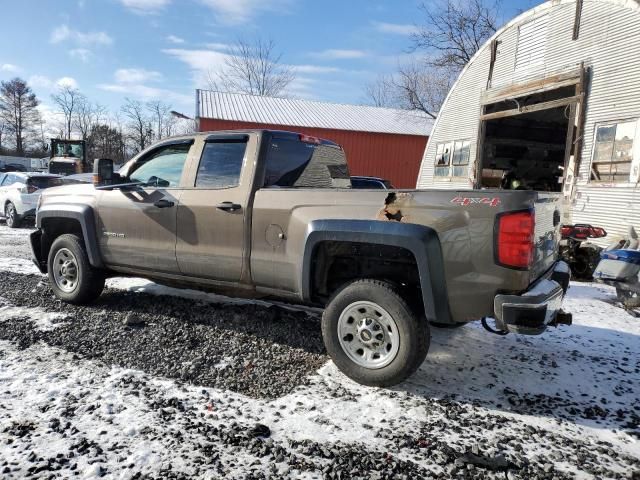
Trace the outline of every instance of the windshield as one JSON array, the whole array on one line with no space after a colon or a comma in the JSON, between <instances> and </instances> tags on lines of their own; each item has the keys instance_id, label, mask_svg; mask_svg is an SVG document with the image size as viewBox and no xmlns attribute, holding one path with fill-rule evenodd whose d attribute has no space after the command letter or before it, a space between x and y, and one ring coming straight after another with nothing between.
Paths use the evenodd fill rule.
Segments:
<instances>
[{"instance_id":1,"label":"windshield","mask_svg":"<svg viewBox=\"0 0 640 480\"><path fill-rule=\"evenodd\" d=\"M79 144L56 143L54 146L54 157L80 158L79 159L83 158L83 145Z\"/></svg>"}]
</instances>

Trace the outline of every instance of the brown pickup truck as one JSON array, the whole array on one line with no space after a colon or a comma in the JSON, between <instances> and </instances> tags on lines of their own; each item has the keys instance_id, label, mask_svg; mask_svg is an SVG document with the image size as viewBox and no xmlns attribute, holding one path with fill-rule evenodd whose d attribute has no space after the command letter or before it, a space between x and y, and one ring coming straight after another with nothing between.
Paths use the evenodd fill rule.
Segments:
<instances>
[{"instance_id":1,"label":"brown pickup truck","mask_svg":"<svg viewBox=\"0 0 640 480\"><path fill-rule=\"evenodd\" d=\"M164 140L143 151L115 174L110 160L95 160L96 183L52 188L43 193L37 211L37 229L30 237L36 265L49 276L52 289L61 300L76 303L90 302L100 296L106 276L125 275L143 276L164 284L204 289L235 296L269 298L323 307L322 332L326 347L337 366L351 378L366 385L389 386L404 380L418 368L426 356L430 339L430 325L454 327L479 318L489 331L540 334L550 325L571 322L571 316L560 309L570 276L567 265L557 260L560 196L532 191L413 191L352 189L344 151L332 142L290 132L263 130L245 130L201 133ZM495 324L490 325L485 318L494 317Z\"/></svg>"}]
</instances>

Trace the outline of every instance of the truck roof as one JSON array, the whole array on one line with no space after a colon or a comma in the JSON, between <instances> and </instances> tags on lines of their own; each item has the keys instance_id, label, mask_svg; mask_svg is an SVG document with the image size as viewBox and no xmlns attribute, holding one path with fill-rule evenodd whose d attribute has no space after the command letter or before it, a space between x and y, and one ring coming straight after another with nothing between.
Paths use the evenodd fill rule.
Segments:
<instances>
[{"instance_id":1,"label":"truck roof","mask_svg":"<svg viewBox=\"0 0 640 480\"><path fill-rule=\"evenodd\" d=\"M206 136L220 134L249 134L254 133L261 134L268 133L276 136L282 138L290 137L292 139L308 135L301 132L271 129L263 129L258 128L254 129L243 129L221 130L197 132L191 134L168 137L162 139L162 141L186 139L198 136ZM339 146L338 144L330 140L317 137L322 144Z\"/></svg>"}]
</instances>

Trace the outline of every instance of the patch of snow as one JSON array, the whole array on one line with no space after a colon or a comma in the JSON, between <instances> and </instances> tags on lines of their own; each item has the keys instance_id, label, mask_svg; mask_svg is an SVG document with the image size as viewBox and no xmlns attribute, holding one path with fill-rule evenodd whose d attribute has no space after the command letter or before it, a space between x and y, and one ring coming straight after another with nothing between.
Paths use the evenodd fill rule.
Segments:
<instances>
[{"instance_id":1,"label":"patch of snow","mask_svg":"<svg viewBox=\"0 0 640 480\"><path fill-rule=\"evenodd\" d=\"M29 260L23 258L9 257L0 257L0 271L4 271L12 273L23 274L32 274L41 275L41 274L33 262Z\"/></svg>"},{"instance_id":2,"label":"patch of snow","mask_svg":"<svg viewBox=\"0 0 640 480\"><path fill-rule=\"evenodd\" d=\"M51 312L39 307L21 307L12 305L0 296L0 322L3 322L18 319L24 319L33 323L38 330L43 331L50 331L65 323L64 321L68 318L67 314L55 312Z\"/></svg>"}]
</instances>

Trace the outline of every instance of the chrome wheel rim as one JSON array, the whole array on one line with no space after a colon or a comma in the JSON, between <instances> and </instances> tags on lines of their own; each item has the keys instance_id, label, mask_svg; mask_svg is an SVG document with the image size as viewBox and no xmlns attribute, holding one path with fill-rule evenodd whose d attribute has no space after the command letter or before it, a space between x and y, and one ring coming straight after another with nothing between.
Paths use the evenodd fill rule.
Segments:
<instances>
[{"instance_id":1,"label":"chrome wheel rim","mask_svg":"<svg viewBox=\"0 0 640 480\"><path fill-rule=\"evenodd\" d=\"M13 225L15 218L15 209L12 204L7 204L5 213L6 223L9 225Z\"/></svg>"},{"instance_id":2,"label":"chrome wheel rim","mask_svg":"<svg viewBox=\"0 0 640 480\"><path fill-rule=\"evenodd\" d=\"M62 248L55 253L53 264L53 274L56 285L59 289L67 293L71 292L77 287L78 281L78 266L77 259L70 250L66 248Z\"/></svg>"},{"instance_id":3,"label":"chrome wheel rim","mask_svg":"<svg viewBox=\"0 0 640 480\"><path fill-rule=\"evenodd\" d=\"M337 327L339 342L343 350L352 361L358 365L370 369L377 369L385 367L393 361L399 352L399 334L396 322L388 312L374 302L366 301L359 301L351 304L345 308L339 318Z\"/></svg>"}]
</instances>

